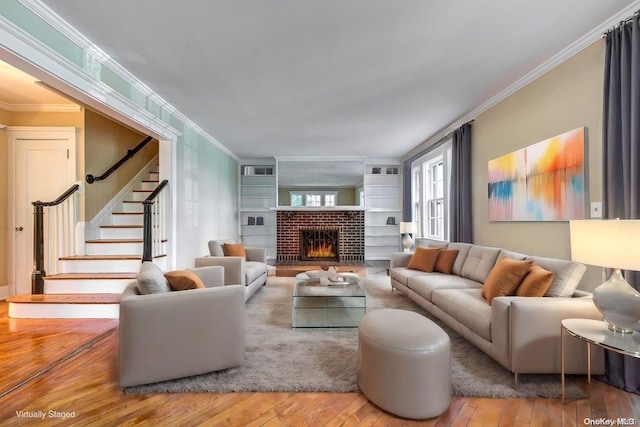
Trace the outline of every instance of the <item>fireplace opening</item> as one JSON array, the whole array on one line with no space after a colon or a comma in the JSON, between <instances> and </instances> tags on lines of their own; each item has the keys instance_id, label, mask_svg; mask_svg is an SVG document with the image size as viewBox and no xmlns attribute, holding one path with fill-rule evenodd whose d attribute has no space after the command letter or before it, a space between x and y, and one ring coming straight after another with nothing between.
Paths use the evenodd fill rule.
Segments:
<instances>
[{"instance_id":1,"label":"fireplace opening","mask_svg":"<svg viewBox=\"0 0 640 427\"><path fill-rule=\"evenodd\" d=\"M317 260L328 260L339 261L339 233L338 229L301 229L299 241L300 243L300 259L304 261Z\"/></svg>"}]
</instances>

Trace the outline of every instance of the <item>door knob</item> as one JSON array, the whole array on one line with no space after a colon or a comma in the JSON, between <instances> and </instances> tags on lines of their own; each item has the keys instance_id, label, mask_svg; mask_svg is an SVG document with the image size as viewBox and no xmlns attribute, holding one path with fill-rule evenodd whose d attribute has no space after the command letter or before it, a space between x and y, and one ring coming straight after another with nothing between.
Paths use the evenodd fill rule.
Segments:
<instances>
[{"instance_id":1,"label":"door knob","mask_svg":"<svg viewBox=\"0 0 640 427\"><path fill-rule=\"evenodd\" d=\"M20 232L21 232L25 229L21 226L18 227L17 228L16 226L15 231Z\"/></svg>"}]
</instances>

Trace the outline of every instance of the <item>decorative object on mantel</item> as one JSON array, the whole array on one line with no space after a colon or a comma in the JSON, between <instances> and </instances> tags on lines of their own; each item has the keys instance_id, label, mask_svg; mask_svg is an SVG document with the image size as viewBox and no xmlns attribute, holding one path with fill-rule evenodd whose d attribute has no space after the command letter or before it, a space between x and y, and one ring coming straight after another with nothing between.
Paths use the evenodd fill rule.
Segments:
<instances>
[{"instance_id":1,"label":"decorative object on mantel","mask_svg":"<svg viewBox=\"0 0 640 427\"><path fill-rule=\"evenodd\" d=\"M260 216L259 215L256 219L256 225L261 226L265 225L264 224L264 217Z\"/></svg>"},{"instance_id":2,"label":"decorative object on mantel","mask_svg":"<svg viewBox=\"0 0 640 427\"><path fill-rule=\"evenodd\" d=\"M582 220L578 221L570 221L571 254L572 260L591 265L614 269L609 279L593 290L593 300L596 306L601 312L611 331L623 333L632 333L640 330L640 293L625 280L621 270L629 270L640 271L640 220Z\"/></svg>"},{"instance_id":3,"label":"decorative object on mantel","mask_svg":"<svg viewBox=\"0 0 640 427\"><path fill-rule=\"evenodd\" d=\"M584 164L585 128L581 127L488 161L488 183L489 221L564 221L585 218L585 171Z\"/></svg>"},{"instance_id":4,"label":"decorative object on mantel","mask_svg":"<svg viewBox=\"0 0 640 427\"><path fill-rule=\"evenodd\" d=\"M412 234L415 233L415 222L400 222L399 229L400 234L403 235L402 242L404 252L409 252L413 247L414 242L413 239Z\"/></svg>"},{"instance_id":5,"label":"decorative object on mantel","mask_svg":"<svg viewBox=\"0 0 640 427\"><path fill-rule=\"evenodd\" d=\"M251 216L249 216L248 219L248 225L255 225L255 217Z\"/></svg>"},{"instance_id":6,"label":"decorative object on mantel","mask_svg":"<svg viewBox=\"0 0 640 427\"><path fill-rule=\"evenodd\" d=\"M395 217L388 217L386 221L386 225L394 225L396 224L395 219Z\"/></svg>"}]
</instances>

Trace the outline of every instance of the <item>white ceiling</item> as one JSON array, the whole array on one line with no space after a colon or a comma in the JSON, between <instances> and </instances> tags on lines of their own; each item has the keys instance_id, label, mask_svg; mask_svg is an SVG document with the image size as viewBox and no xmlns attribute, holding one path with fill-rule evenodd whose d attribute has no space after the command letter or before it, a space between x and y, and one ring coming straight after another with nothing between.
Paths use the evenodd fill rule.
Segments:
<instances>
[{"instance_id":1,"label":"white ceiling","mask_svg":"<svg viewBox=\"0 0 640 427\"><path fill-rule=\"evenodd\" d=\"M51 9L240 158L276 156L354 156L399 157L459 119L631 4L627 1L615 0L465 0L447 1L425 0L270 0L192 0L177 2L150 0L42 0Z\"/></svg>"}]
</instances>

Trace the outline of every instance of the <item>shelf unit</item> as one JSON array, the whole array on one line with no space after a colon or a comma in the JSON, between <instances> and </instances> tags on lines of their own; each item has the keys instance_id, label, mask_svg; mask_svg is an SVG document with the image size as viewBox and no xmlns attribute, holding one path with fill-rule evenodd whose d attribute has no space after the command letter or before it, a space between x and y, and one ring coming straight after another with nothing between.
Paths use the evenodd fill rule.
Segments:
<instances>
[{"instance_id":1,"label":"shelf unit","mask_svg":"<svg viewBox=\"0 0 640 427\"><path fill-rule=\"evenodd\" d=\"M271 208L276 206L277 188L275 169L275 165L243 165L241 169L240 184L240 237L244 245L248 247L258 247L267 249L267 258L276 258L276 213Z\"/></svg>"},{"instance_id":2,"label":"shelf unit","mask_svg":"<svg viewBox=\"0 0 640 427\"><path fill-rule=\"evenodd\" d=\"M369 209L365 212L365 260L389 260L392 252L401 251L401 238L399 232L399 224L402 219L402 169L400 164L390 163L365 164L364 187L365 208Z\"/></svg>"}]
</instances>

